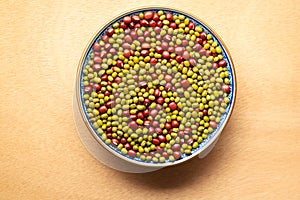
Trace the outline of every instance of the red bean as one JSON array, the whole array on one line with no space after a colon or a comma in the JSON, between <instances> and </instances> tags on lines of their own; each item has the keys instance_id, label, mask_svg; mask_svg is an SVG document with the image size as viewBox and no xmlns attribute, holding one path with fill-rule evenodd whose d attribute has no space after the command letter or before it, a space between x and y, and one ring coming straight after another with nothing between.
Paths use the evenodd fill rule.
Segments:
<instances>
[{"instance_id":1,"label":"red bean","mask_svg":"<svg viewBox=\"0 0 300 200\"><path fill-rule=\"evenodd\" d=\"M145 57L149 55L149 51L145 49L144 48L141 52L141 56Z\"/></svg>"},{"instance_id":2,"label":"red bean","mask_svg":"<svg viewBox=\"0 0 300 200\"><path fill-rule=\"evenodd\" d=\"M93 90L91 86L85 86L84 88L84 92L90 94Z\"/></svg>"},{"instance_id":3,"label":"red bean","mask_svg":"<svg viewBox=\"0 0 300 200\"><path fill-rule=\"evenodd\" d=\"M173 128L178 128L179 126L179 122L176 120L172 120L171 124Z\"/></svg>"},{"instance_id":4,"label":"red bean","mask_svg":"<svg viewBox=\"0 0 300 200\"><path fill-rule=\"evenodd\" d=\"M127 16L123 18L123 21L127 24L131 23L131 17Z\"/></svg>"},{"instance_id":5,"label":"red bean","mask_svg":"<svg viewBox=\"0 0 300 200\"><path fill-rule=\"evenodd\" d=\"M184 137L184 135L185 135L183 131L179 131L178 134L179 137Z\"/></svg>"},{"instance_id":6,"label":"red bean","mask_svg":"<svg viewBox=\"0 0 300 200\"><path fill-rule=\"evenodd\" d=\"M114 33L114 29L113 28L109 28L106 33L107 36L112 36Z\"/></svg>"},{"instance_id":7,"label":"red bean","mask_svg":"<svg viewBox=\"0 0 300 200\"><path fill-rule=\"evenodd\" d=\"M159 127L159 122L157 121L153 121L152 124L153 127L155 128Z\"/></svg>"},{"instance_id":8,"label":"red bean","mask_svg":"<svg viewBox=\"0 0 300 200\"><path fill-rule=\"evenodd\" d=\"M153 15L153 19L154 21L158 21L159 19L159 17L157 13L154 13Z\"/></svg>"},{"instance_id":9,"label":"red bean","mask_svg":"<svg viewBox=\"0 0 300 200\"><path fill-rule=\"evenodd\" d=\"M226 62L225 60L221 60L218 62L219 66L224 67L225 67L227 63Z\"/></svg>"},{"instance_id":10,"label":"red bean","mask_svg":"<svg viewBox=\"0 0 300 200\"><path fill-rule=\"evenodd\" d=\"M135 27L135 23L133 22L132 21L129 25L129 28L132 29Z\"/></svg>"},{"instance_id":11,"label":"red bean","mask_svg":"<svg viewBox=\"0 0 300 200\"><path fill-rule=\"evenodd\" d=\"M135 81L138 81L138 75L134 75L133 78Z\"/></svg>"},{"instance_id":12,"label":"red bean","mask_svg":"<svg viewBox=\"0 0 300 200\"><path fill-rule=\"evenodd\" d=\"M191 144L193 143L193 138L189 138L186 143L190 145Z\"/></svg>"},{"instance_id":13,"label":"red bean","mask_svg":"<svg viewBox=\"0 0 300 200\"><path fill-rule=\"evenodd\" d=\"M142 43L141 47L143 48L141 49L150 49L150 44L148 43Z\"/></svg>"},{"instance_id":14,"label":"red bean","mask_svg":"<svg viewBox=\"0 0 300 200\"><path fill-rule=\"evenodd\" d=\"M106 133L106 135L108 139L112 139L112 133Z\"/></svg>"},{"instance_id":15,"label":"red bean","mask_svg":"<svg viewBox=\"0 0 300 200\"><path fill-rule=\"evenodd\" d=\"M117 60L116 62L116 66L120 68L123 67L123 61L121 60Z\"/></svg>"},{"instance_id":16,"label":"red bean","mask_svg":"<svg viewBox=\"0 0 300 200\"><path fill-rule=\"evenodd\" d=\"M165 76L165 81L170 82L172 81L172 76L168 75Z\"/></svg>"},{"instance_id":17,"label":"red bean","mask_svg":"<svg viewBox=\"0 0 300 200\"><path fill-rule=\"evenodd\" d=\"M170 23L169 27L173 29L176 29L177 27L176 23L172 22L173 23Z\"/></svg>"},{"instance_id":18,"label":"red bean","mask_svg":"<svg viewBox=\"0 0 300 200\"><path fill-rule=\"evenodd\" d=\"M137 32L133 30L130 32L130 35L132 39L136 39L138 36Z\"/></svg>"},{"instance_id":19,"label":"red bean","mask_svg":"<svg viewBox=\"0 0 300 200\"><path fill-rule=\"evenodd\" d=\"M153 20L152 19L149 23L149 26L152 27L156 27L156 22Z\"/></svg>"},{"instance_id":20,"label":"red bean","mask_svg":"<svg viewBox=\"0 0 300 200\"><path fill-rule=\"evenodd\" d=\"M135 121L137 119L137 115L133 114L131 114L130 117L130 119Z\"/></svg>"},{"instance_id":21,"label":"red bean","mask_svg":"<svg viewBox=\"0 0 300 200\"><path fill-rule=\"evenodd\" d=\"M191 30L195 28L195 26L193 22L191 22L188 24L188 28Z\"/></svg>"},{"instance_id":22,"label":"red bean","mask_svg":"<svg viewBox=\"0 0 300 200\"><path fill-rule=\"evenodd\" d=\"M94 90L99 91L101 89L101 85L100 85L97 83L93 85Z\"/></svg>"},{"instance_id":23,"label":"red bean","mask_svg":"<svg viewBox=\"0 0 300 200\"><path fill-rule=\"evenodd\" d=\"M166 140L165 136L163 135L158 135L158 138L160 142L165 142Z\"/></svg>"},{"instance_id":24,"label":"red bean","mask_svg":"<svg viewBox=\"0 0 300 200\"><path fill-rule=\"evenodd\" d=\"M163 52L163 48L160 46L156 46L155 51L160 54Z\"/></svg>"},{"instance_id":25,"label":"red bean","mask_svg":"<svg viewBox=\"0 0 300 200\"><path fill-rule=\"evenodd\" d=\"M188 128L188 127L184 129L184 133L191 133L192 130L190 129L192 128Z\"/></svg>"},{"instance_id":26,"label":"red bean","mask_svg":"<svg viewBox=\"0 0 300 200\"><path fill-rule=\"evenodd\" d=\"M217 127L217 123L214 121L210 121L209 123L210 127L214 128L215 130Z\"/></svg>"},{"instance_id":27,"label":"red bean","mask_svg":"<svg viewBox=\"0 0 300 200\"><path fill-rule=\"evenodd\" d=\"M102 58L106 57L107 53L107 51L103 51L105 50L101 51L100 56Z\"/></svg>"},{"instance_id":28,"label":"red bean","mask_svg":"<svg viewBox=\"0 0 300 200\"><path fill-rule=\"evenodd\" d=\"M137 115L138 118L140 119L144 119L144 116L142 112L139 112Z\"/></svg>"},{"instance_id":29,"label":"red bean","mask_svg":"<svg viewBox=\"0 0 300 200\"><path fill-rule=\"evenodd\" d=\"M138 86L141 88L145 88L147 86L147 82L146 81L142 81L138 83Z\"/></svg>"},{"instance_id":30,"label":"red bean","mask_svg":"<svg viewBox=\"0 0 300 200\"><path fill-rule=\"evenodd\" d=\"M175 151L174 153L173 151L173 155L176 160L180 158L181 157L181 153L179 151Z\"/></svg>"},{"instance_id":31,"label":"red bean","mask_svg":"<svg viewBox=\"0 0 300 200\"><path fill-rule=\"evenodd\" d=\"M152 11L148 11L144 13L144 18L147 20L151 19L153 16L153 15Z\"/></svg>"},{"instance_id":32,"label":"red bean","mask_svg":"<svg viewBox=\"0 0 300 200\"><path fill-rule=\"evenodd\" d=\"M135 24L134 27L135 29L139 29L141 26L141 24Z\"/></svg>"},{"instance_id":33,"label":"red bean","mask_svg":"<svg viewBox=\"0 0 300 200\"><path fill-rule=\"evenodd\" d=\"M171 53L175 52L175 48L170 46L171 47L168 47L167 51ZM171 62L171 61L170 60L170 62Z\"/></svg>"},{"instance_id":34,"label":"red bean","mask_svg":"<svg viewBox=\"0 0 300 200\"><path fill-rule=\"evenodd\" d=\"M109 107L110 108L114 106L115 104L115 102L111 100L106 103L106 107Z\"/></svg>"},{"instance_id":35,"label":"red bean","mask_svg":"<svg viewBox=\"0 0 300 200\"><path fill-rule=\"evenodd\" d=\"M122 46L124 49L130 49L130 44L128 43L123 43Z\"/></svg>"},{"instance_id":36,"label":"red bean","mask_svg":"<svg viewBox=\"0 0 300 200\"><path fill-rule=\"evenodd\" d=\"M153 138L152 141L153 144L157 145L161 144L160 143L159 139L155 138Z\"/></svg>"},{"instance_id":37,"label":"red bean","mask_svg":"<svg viewBox=\"0 0 300 200\"><path fill-rule=\"evenodd\" d=\"M148 134L152 135L154 133L155 129L153 127L149 127L148 132Z\"/></svg>"},{"instance_id":38,"label":"red bean","mask_svg":"<svg viewBox=\"0 0 300 200\"><path fill-rule=\"evenodd\" d=\"M114 137L111 141L113 145L118 146L119 142L119 140L115 138Z\"/></svg>"},{"instance_id":39,"label":"red bean","mask_svg":"<svg viewBox=\"0 0 300 200\"><path fill-rule=\"evenodd\" d=\"M180 56L176 56L175 60L179 63L183 62L182 61L182 57Z\"/></svg>"},{"instance_id":40,"label":"red bean","mask_svg":"<svg viewBox=\"0 0 300 200\"><path fill-rule=\"evenodd\" d=\"M165 128L169 130L170 128L171 130L172 126L171 124L167 122L165 125Z\"/></svg>"},{"instance_id":41,"label":"red bean","mask_svg":"<svg viewBox=\"0 0 300 200\"><path fill-rule=\"evenodd\" d=\"M162 147L158 146L156 146L156 151L159 153L163 152L162 151Z\"/></svg>"},{"instance_id":42,"label":"red bean","mask_svg":"<svg viewBox=\"0 0 300 200\"><path fill-rule=\"evenodd\" d=\"M152 110L151 110L149 114L151 115L149 116L155 117L158 113L158 111L154 109Z\"/></svg>"},{"instance_id":43,"label":"red bean","mask_svg":"<svg viewBox=\"0 0 300 200\"><path fill-rule=\"evenodd\" d=\"M138 128L138 126L136 122L135 121L131 121L128 126L132 129L134 129L134 130Z\"/></svg>"},{"instance_id":44,"label":"red bean","mask_svg":"<svg viewBox=\"0 0 300 200\"><path fill-rule=\"evenodd\" d=\"M106 128L106 132L111 133L112 131L112 127L111 126Z\"/></svg>"},{"instance_id":45,"label":"red bean","mask_svg":"<svg viewBox=\"0 0 300 200\"><path fill-rule=\"evenodd\" d=\"M199 44L195 44L193 47L194 52L195 51L199 51L201 49L201 45Z\"/></svg>"},{"instance_id":46,"label":"red bean","mask_svg":"<svg viewBox=\"0 0 300 200\"><path fill-rule=\"evenodd\" d=\"M166 19L171 22L173 19L173 15L171 13L167 13L166 15Z\"/></svg>"},{"instance_id":47,"label":"red bean","mask_svg":"<svg viewBox=\"0 0 300 200\"><path fill-rule=\"evenodd\" d=\"M178 55L182 55L182 54L184 50L184 48L180 47L176 47L175 49L175 53Z\"/></svg>"},{"instance_id":48,"label":"red bean","mask_svg":"<svg viewBox=\"0 0 300 200\"><path fill-rule=\"evenodd\" d=\"M102 69L101 68L100 64L94 64L92 67L92 68L94 72L98 72Z\"/></svg>"},{"instance_id":49,"label":"red bean","mask_svg":"<svg viewBox=\"0 0 300 200\"><path fill-rule=\"evenodd\" d=\"M188 51L184 51L182 55L182 58L186 60L187 60L191 57L190 56Z\"/></svg>"},{"instance_id":50,"label":"red bean","mask_svg":"<svg viewBox=\"0 0 300 200\"><path fill-rule=\"evenodd\" d=\"M188 41L186 40L182 40L182 46L184 46L184 47L188 45Z\"/></svg>"},{"instance_id":51,"label":"red bean","mask_svg":"<svg viewBox=\"0 0 300 200\"><path fill-rule=\"evenodd\" d=\"M141 43L145 42L144 41L144 37L143 36L140 36L136 39Z\"/></svg>"},{"instance_id":52,"label":"red bean","mask_svg":"<svg viewBox=\"0 0 300 200\"><path fill-rule=\"evenodd\" d=\"M181 82L181 86L185 88L186 88L190 85L188 81L186 80L182 80Z\"/></svg>"},{"instance_id":53,"label":"red bean","mask_svg":"<svg viewBox=\"0 0 300 200\"><path fill-rule=\"evenodd\" d=\"M125 110L122 112L122 116L130 116L130 114L129 110Z\"/></svg>"},{"instance_id":54,"label":"red bean","mask_svg":"<svg viewBox=\"0 0 300 200\"><path fill-rule=\"evenodd\" d=\"M150 26L149 25L149 22L146 20L144 19L140 21L140 25L146 27Z\"/></svg>"},{"instance_id":55,"label":"red bean","mask_svg":"<svg viewBox=\"0 0 300 200\"><path fill-rule=\"evenodd\" d=\"M107 112L107 110L106 106L101 106L99 109L100 114L103 114Z\"/></svg>"},{"instance_id":56,"label":"red bean","mask_svg":"<svg viewBox=\"0 0 300 200\"><path fill-rule=\"evenodd\" d=\"M126 49L125 49L123 53L123 56L127 58L131 57L130 56L130 50Z\"/></svg>"},{"instance_id":57,"label":"red bean","mask_svg":"<svg viewBox=\"0 0 300 200\"><path fill-rule=\"evenodd\" d=\"M163 50L167 50L169 46L168 43L169 42L164 42L166 41L162 42L161 46Z\"/></svg>"},{"instance_id":58,"label":"red bean","mask_svg":"<svg viewBox=\"0 0 300 200\"><path fill-rule=\"evenodd\" d=\"M149 31L145 31L144 33L144 37L150 37L150 32Z\"/></svg>"},{"instance_id":59,"label":"red bean","mask_svg":"<svg viewBox=\"0 0 300 200\"><path fill-rule=\"evenodd\" d=\"M166 158L170 157L169 156L167 152L162 152L162 156Z\"/></svg>"},{"instance_id":60,"label":"red bean","mask_svg":"<svg viewBox=\"0 0 300 200\"><path fill-rule=\"evenodd\" d=\"M200 55L206 55L206 50L202 48L199 52Z\"/></svg>"},{"instance_id":61,"label":"red bean","mask_svg":"<svg viewBox=\"0 0 300 200\"><path fill-rule=\"evenodd\" d=\"M155 130L158 134L162 134L163 132L161 128L156 128Z\"/></svg>"},{"instance_id":62,"label":"red bean","mask_svg":"<svg viewBox=\"0 0 300 200\"><path fill-rule=\"evenodd\" d=\"M135 16L137 15L131 17L132 22L137 23L139 23L140 19L139 16Z\"/></svg>"},{"instance_id":63,"label":"red bean","mask_svg":"<svg viewBox=\"0 0 300 200\"><path fill-rule=\"evenodd\" d=\"M162 54L162 57L166 59L169 59L170 57L170 55L168 51L164 51Z\"/></svg>"},{"instance_id":64,"label":"red bean","mask_svg":"<svg viewBox=\"0 0 300 200\"><path fill-rule=\"evenodd\" d=\"M213 63L212 66L213 69L217 69L218 68L218 64L217 63Z\"/></svg>"},{"instance_id":65,"label":"red bean","mask_svg":"<svg viewBox=\"0 0 300 200\"><path fill-rule=\"evenodd\" d=\"M109 38L107 35L103 35L105 36L102 36L102 40L105 42L108 42Z\"/></svg>"},{"instance_id":66,"label":"red bean","mask_svg":"<svg viewBox=\"0 0 300 200\"><path fill-rule=\"evenodd\" d=\"M180 146L179 144L175 144L172 146L172 150L175 151L179 151L181 147Z\"/></svg>"},{"instance_id":67,"label":"red bean","mask_svg":"<svg viewBox=\"0 0 300 200\"><path fill-rule=\"evenodd\" d=\"M127 24L126 26L125 22L120 22L119 27L125 29L127 28Z\"/></svg>"},{"instance_id":68,"label":"red bean","mask_svg":"<svg viewBox=\"0 0 300 200\"><path fill-rule=\"evenodd\" d=\"M133 150L128 150L128 155L132 157L135 157L136 156L136 152Z\"/></svg>"},{"instance_id":69,"label":"red bean","mask_svg":"<svg viewBox=\"0 0 300 200\"><path fill-rule=\"evenodd\" d=\"M229 93L230 91L230 86L226 84L223 84L222 87L223 92Z\"/></svg>"},{"instance_id":70,"label":"red bean","mask_svg":"<svg viewBox=\"0 0 300 200\"><path fill-rule=\"evenodd\" d=\"M177 108L177 104L175 102L171 102L170 104L169 102L169 106L171 110L176 110Z\"/></svg>"},{"instance_id":71,"label":"red bean","mask_svg":"<svg viewBox=\"0 0 300 200\"><path fill-rule=\"evenodd\" d=\"M161 38L161 35L158 34L161 32L161 28L159 27L155 27L154 30L155 33L159 35L156 35L156 39L159 40L161 40L162 36ZM159 36L160 39L158 39Z\"/></svg>"},{"instance_id":72,"label":"red bean","mask_svg":"<svg viewBox=\"0 0 300 200\"><path fill-rule=\"evenodd\" d=\"M157 100L158 105L159 104L163 104L164 102L164 98L163 97L159 97Z\"/></svg>"},{"instance_id":73,"label":"red bean","mask_svg":"<svg viewBox=\"0 0 300 200\"><path fill-rule=\"evenodd\" d=\"M169 42L172 40L172 36L168 34L164 36L163 39L164 41Z\"/></svg>"},{"instance_id":74,"label":"red bean","mask_svg":"<svg viewBox=\"0 0 300 200\"><path fill-rule=\"evenodd\" d=\"M130 35L126 35L124 38L124 41L128 43L131 43L132 41L132 39Z\"/></svg>"},{"instance_id":75,"label":"red bean","mask_svg":"<svg viewBox=\"0 0 300 200\"><path fill-rule=\"evenodd\" d=\"M201 32L200 37L200 38L204 40L205 38L206 40L206 33L205 32Z\"/></svg>"},{"instance_id":76,"label":"red bean","mask_svg":"<svg viewBox=\"0 0 300 200\"><path fill-rule=\"evenodd\" d=\"M151 103L150 99L146 98L145 100L144 98L144 104L145 106L149 106Z\"/></svg>"},{"instance_id":77,"label":"red bean","mask_svg":"<svg viewBox=\"0 0 300 200\"><path fill-rule=\"evenodd\" d=\"M107 81L108 79L108 75L107 74L103 74L101 77L102 82L103 81Z\"/></svg>"},{"instance_id":78,"label":"red bean","mask_svg":"<svg viewBox=\"0 0 300 200\"><path fill-rule=\"evenodd\" d=\"M102 60L99 56L95 56L93 59L94 63L99 64L103 61Z\"/></svg>"},{"instance_id":79,"label":"red bean","mask_svg":"<svg viewBox=\"0 0 300 200\"><path fill-rule=\"evenodd\" d=\"M157 24L158 27L161 27L162 25L162 21L158 21Z\"/></svg>"},{"instance_id":80,"label":"red bean","mask_svg":"<svg viewBox=\"0 0 300 200\"><path fill-rule=\"evenodd\" d=\"M110 50L112 46L110 45L112 44L107 43L104 45L104 49L108 51Z\"/></svg>"},{"instance_id":81,"label":"red bean","mask_svg":"<svg viewBox=\"0 0 300 200\"><path fill-rule=\"evenodd\" d=\"M95 43L93 47L93 50L96 51L100 51L101 47L99 43Z\"/></svg>"},{"instance_id":82,"label":"red bean","mask_svg":"<svg viewBox=\"0 0 300 200\"><path fill-rule=\"evenodd\" d=\"M151 125L151 121L149 120L145 120L144 122L144 126L149 127Z\"/></svg>"},{"instance_id":83,"label":"red bean","mask_svg":"<svg viewBox=\"0 0 300 200\"><path fill-rule=\"evenodd\" d=\"M110 96L111 94L108 90L104 92L105 97L106 96ZM110 83L110 85L111 85L111 84Z\"/></svg>"},{"instance_id":84,"label":"red bean","mask_svg":"<svg viewBox=\"0 0 300 200\"><path fill-rule=\"evenodd\" d=\"M157 63L157 59L155 58L151 58L150 60L150 64L156 64ZM152 78L153 78L153 77L152 76Z\"/></svg>"},{"instance_id":85,"label":"red bean","mask_svg":"<svg viewBox=\"0 0 300 200\"><path fill-rule=\"evenodd\" d=\"M202 44L202 39L198 37L197 36L196 41L198 44Z\"/></svg>"},{"instance_id":86,"label":"red bean","mask_svg":"<svg viewBox=\"0 0 300 200\"><path fill-rule=\"evenodd\" d=\"M208 110L206 109L205 108L202 112L205 117L208 113Z\"/></svg>"},{"instance_id":87,"label":"red bean","mask_svg":"<svg viewBox=\"0 0 300 200\"><path fill-rule=\"evenodd\" d=\"M115 48L111 48L109 51L109 53L113 54L111 55L116 55L117 54L117 50Z\"/></svg>"},{"instance_id":88,"label":"red bean","mask_svg":"<svg viewBox=\"0 0 300 200\"><path fill-rule=\"evenodd\" d=\"M143 112L144 117L150 116L149 115L149 109L145 109Z\"/></svg>"},{"instance_id":89,"label":"red bean","mask_svg":"<svg viewBox=\"0 0 300 200\"><path fill-rule=\"evenodd\" d=\"M197 63L195 59L190 59L189 61L192 66L196 66L196 62Z\"/></svg>"}]
</instances>

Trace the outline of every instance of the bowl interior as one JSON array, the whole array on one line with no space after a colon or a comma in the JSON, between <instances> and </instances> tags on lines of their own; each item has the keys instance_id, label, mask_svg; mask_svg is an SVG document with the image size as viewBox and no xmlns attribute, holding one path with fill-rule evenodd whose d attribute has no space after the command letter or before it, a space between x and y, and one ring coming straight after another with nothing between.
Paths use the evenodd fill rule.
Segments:
<instances>
[{"instance_id":1,"label":"bowl interior","mask_svg":"<svg viewBox=\"0 0 300 200\"><path fill-rule=\"evenodd\" d=\"M233 107L235 98L236 88L235 76L233 64L228 51L223 42L220 38L210 27L200 20L192 16L181 11L165 8L142 8L144 9L139 9L125 13L117 17L111 21L98 31L95 36L89 44L86 50L80 63L79 68L77 79L78 97L79 106L80 106L83 118L96 140L100 143L108 150L119 157L135 164L147 166L164 166L177 164L185 161L197 155L202 151L206 149L219 135L226 124L231 114ZM202 141L198 146L198 147L192 150L190 155L183 154L180 160L177 160L173 162L167 160L165 163L145 162L136 157L134 158L127 155L123 155L117 147L110 144L110 145L105 144L101 137L93 126L88 116L87 109L84 103L85 100L83 99L84 91L83 78L84 74L83 72L84 66L88 65L89 57L93 52L93 47L94 43L100 40L105 33L108 28L112 26L116 22L120 22L125 16L132 15L137 15L141 12L149 11L148 10L157 12L160 10L174 14L179 15L177 14L183 15L188 18L197 26L201 26L205 32L211 34L214 41L216 41L220 46L222 50L223 59L227 62L228 77L230 81L230 85L231 91L227 94L230 101L227 106L226 111L220 118L220 122L215 130L211 133L207 135L207 138Z\"/></svg>"}]
</instances>

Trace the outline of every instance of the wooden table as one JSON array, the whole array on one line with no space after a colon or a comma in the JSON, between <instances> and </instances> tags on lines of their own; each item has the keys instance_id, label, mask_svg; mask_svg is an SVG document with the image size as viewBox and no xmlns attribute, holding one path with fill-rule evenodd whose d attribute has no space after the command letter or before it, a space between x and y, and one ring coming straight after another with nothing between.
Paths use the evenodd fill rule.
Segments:
<instances>
[{"instance_id":1,"label":"wooden table","mask_svg":"<svg viewBox=\"0 0 300 200\"><path fill-rule=\"evenodd\" d=\"M163 199L300 199L300 83L298 79L300 74L299 38L300 26L300 1L231 1L225 4L224 1L150 1L151 5L171 6L197 15L213 27L224 40L231 52L236 68L238 87L237 99L234 112L217 145L208 157L201 160L196 158L177 166L145 174L129 174L116 171L103 165L90 156L81 143L75 129L72 112L72 97L76 70L81 55L87 43L99 27L121 12L140 6L148 6L148 1L36 1L10 1L0 1L0 60L1 64L0 79L0 182L0 199Z\"/></svg>"}]
</instances>

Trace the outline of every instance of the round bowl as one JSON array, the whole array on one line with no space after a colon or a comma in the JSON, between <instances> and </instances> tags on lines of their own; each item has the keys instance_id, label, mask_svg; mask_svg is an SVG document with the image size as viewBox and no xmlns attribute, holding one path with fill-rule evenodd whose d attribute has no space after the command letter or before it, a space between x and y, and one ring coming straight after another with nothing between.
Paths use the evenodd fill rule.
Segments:
<instances>
[{"instance_id":1,"label":"round bowl","mask_svg":"<svg viewBox=\"0 0 300 200\"><path fill-rule=\"evenodd\" d=\"M107 165L121 171L136 172L152 171L164 167L178 164L186 161L197 155L204 157L213 148L229 119L232 112L235 100L236 88L236 81L233 63L228 50L219 36L206 23L190 14L174 9L158 7L136 9L122 14L115 18L105 25L99 30L88 44L80 61L77 73L74 97L74 109L77 109L75 119L79 133L85 133L84 138L89 137L89 139L85 139L81 136L82 141L92 154ZM150 134L150 127L154 125L155 116L146 118L141 117L142 121L138 121L136 113L132 118L128 117L129 130L118 129L113 138L111 129L105 129L102 123L108 123L105 116L107 109L119 107L115 101L118 98L122 100L118 91L120 85L124 79L112 80L110 81L102 75L109 75L116 70L127 73L135 71L141 76L142 70L138 71L137 63L142 69L143 67L139 59L135 64L133 58L136 55L137 59L142 54L144 63L151 62L151 67L161 68L164 74L157 87L170 93L170 99L174 101L172 107L169 103L163 102L160 107L156 96L152 103L156 101L156 107L150 108L163 110L162 116L167 116L168 112L183 111L179 107L178 101L174 104L177 95L186 100L185 106L188 107L187 102L192 102L188 93L192 94L192 91L197 91L202 96L195 96L196 101L193 105L199 106L193 108L198 115L193 120L191 116L185 117L193 122L193 124L181 121L177 118L162 120L166 124L172 121L172 127L159 127L163 133L159 132L155 135L156 132ZM125 147L125 143L131 144L128 138L134 139L133 135L137 129L144 130L145 126L147 130L134 135L142 138L146 134L149 142L147 149L155 153L141 151L134 149L134 145ZM140 87L136 91L146 93L152 85L148 87L148 82L141 79L130 84ZM101 93L106 96L105 90L108 90L107 84L111 84L112 88L108 94L106 100L103 105L104 99L100 98L100 103L96 106L97 100L91 104L92 96L98 97ZM167 47L163 47L163 49L155 49L149 62L144 58L150 55L152 47L148 46L150 42L156 43L158 47L167 43ZM179 87L171 85L171 81L179 71L183 75ZM197 90L199 84L205 84L205 81L213 81L212 87L216 90L202 86L207 91L205 95L201 90ZM195 68L194 74L198 73L196 77L202 76L197 81L192 82L189 74L183 71L185 67L189 72ZM172 59L177 61L174 65L179 70L171 73L165 68L171 65ZM174 144L166 151L168 155L162 153L169 141L174 140L177 145L175 150ZM149 68L142 74L146 73L152 77L151 81L158 80L156 76L152 76ZM165 25L178 30L177 34L168 29L164 32ZM128 60L132 59L132 67L128 64L124 69L126 57ZM123 31L115 31L122 26L124 35L132 36L128 37L119 36ZM151 32L154 32L155 41L151 41L146 37L152 37ZM169 88L166 86L169 82L164 81L167 75L170 80ZM146 109L152 110L146 106L140 106L143 110L137 112L141 112ZM183 34L184 38L177 43L176 37L181 38ZM153 143L157 144L155 149L150 148ZM112 60L105 59L110 53ZM159 134L163 135L161 140L157 139ZM184 135L179 136L179 131L183 131ZM107 74L113 64L115 67ZM201 103L208 107L201 108ZM106 89L102 91L100 90L104 85ZM211 117L213 111L217 116ZM144 35L143 39L136 34ZM121 63L113 62L121 59ZM214 94L215 90L217 93L217 100ZM215 98L214 101L210 99L212 95ZM207 103L211 101L215 104L212 105ZM126 50L127 48L133 49L136 51ZM121 138L125 138L124 143L122 143ZM108 41L115 36L115 40ZM117 115L116 112L108 116ZM197 136L193 136L197 129ZM182 95L176 92L183 91ZM162 55L156 57L156 53ZM156 65L159 61L162 65ZM82 128L78 128L80 122ZM170 137L166 139L166 135L170 135ZM123 45L128 42L129 46ZM145 159L150 156L151 154L151 159ZM99 109L104 105L103 110ZM157 43L158 39L162 43ZM188 113L184 113L183 118ZM190 36L186 37L187 32ZM165 35L171 35L169 38ZM191 82L185 81L185 78ZM184 88L182 91L178 88ZM133 42L136 40L141 42ZM139 52L135 55L135 51ZM155 60L151 60L154 56ZM190 127L194 125L192 130ZM169 48L173 45L174 48ZM119 50L121 53L117 54ZM136 124L140 122L143 124Z\"/></svg>"}]
</instances>

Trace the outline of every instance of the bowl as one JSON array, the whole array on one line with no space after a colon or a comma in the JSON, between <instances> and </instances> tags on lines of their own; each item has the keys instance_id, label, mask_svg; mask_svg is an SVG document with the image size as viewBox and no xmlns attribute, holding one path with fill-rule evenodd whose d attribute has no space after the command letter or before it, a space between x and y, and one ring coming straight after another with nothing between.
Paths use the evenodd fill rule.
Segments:
<instances>
[{"instance_id":1,"label":"bowl","mask_svg":"<svg viewBox=\"0 0 300 200\"><path fill-rule=\"evenodd\" d=\"M236 88L236 81L233 63L228 50L219 36L206 23L190 14L175 9L159 7L151 7L132 10L118 16L105 25L99 30L88 44L80 61L77 72L73 104L76 125L82 141L91 154L105 164L120 171L133 172L147 172L174 165L184 162L196 156L203 157L207 155L216 143L232 112L235 100Z\"/></svg>"}]
</instances>

